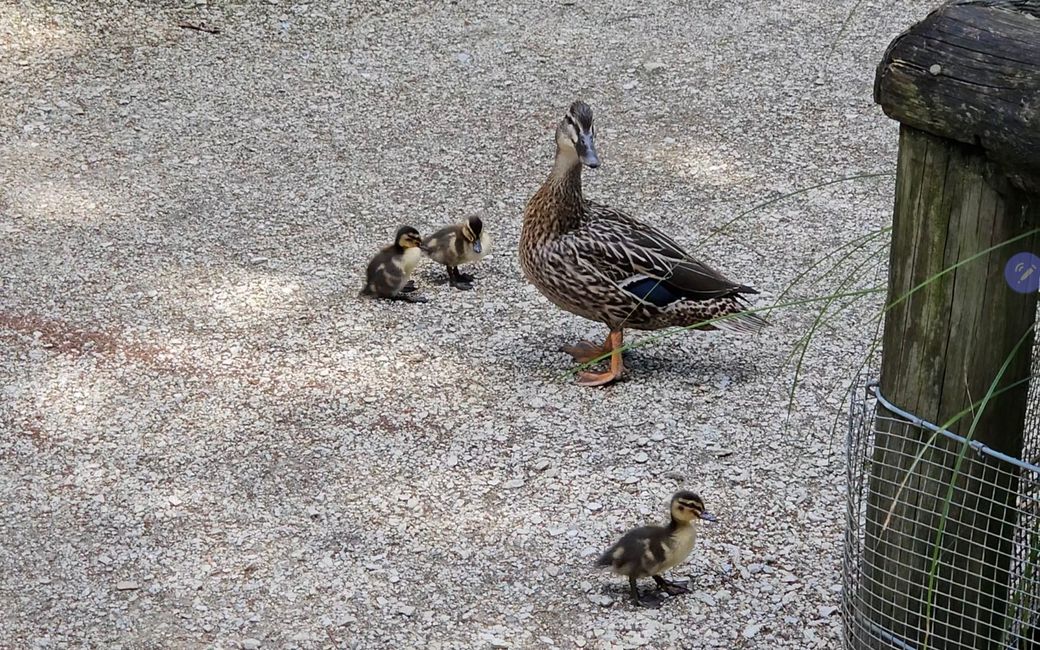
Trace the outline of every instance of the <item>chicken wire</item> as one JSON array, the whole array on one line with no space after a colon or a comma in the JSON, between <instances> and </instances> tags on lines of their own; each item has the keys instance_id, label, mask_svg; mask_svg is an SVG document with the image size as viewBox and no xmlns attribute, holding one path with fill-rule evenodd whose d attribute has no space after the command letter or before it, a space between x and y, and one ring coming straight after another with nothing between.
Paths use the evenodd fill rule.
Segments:
<instances>
[{"instance_id":1,"label":"chicken wire","mask_svg":"<svg viewBox=\"0 0 1040 650\"><path fill-rule=\"evenodd\" d=\"M1022 459L1013 458L924 421L886 400L875 383L868 386L863 401L853 400L847 444L848 502L843 578L844 644L848 650L1000 649L1005 650L1040 650L1040 468L1036 464L1040 459L1040 382L1032 381L1030 387ZM906 461L901 467L877 467L875 444L883 435L887 461L896 458ZM1034 350L1032 376L1040 376L1040 348ZM917 505L915 510L893 506L894 502ZM908 463L916 463L910 479L905 469Z\"/></svg>"}]
</instances>

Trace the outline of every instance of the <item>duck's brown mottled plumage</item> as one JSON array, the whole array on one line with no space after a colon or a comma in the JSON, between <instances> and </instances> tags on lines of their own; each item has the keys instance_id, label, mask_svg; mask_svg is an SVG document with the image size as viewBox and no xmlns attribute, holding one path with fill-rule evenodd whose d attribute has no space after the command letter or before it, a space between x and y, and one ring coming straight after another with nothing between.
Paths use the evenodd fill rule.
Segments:
<instances>
[{"instance_id":1,"label":"duck's brown mottled plumage","mask_svg":"<svg viewBox=\"0 0 1040 650\"><path fill-rule=\"evenodd\" d=\"M582 165L599 166L595 151L591 109L582 102L574 102L556 131L557 148L553 170L525 207L519 250L521 266L526 278L553 303L567 311L604 324L619 335L624 328L654 330L672 326L690 326L720 318L700 329L726 328L741 331L756 331L767 323L747 310L742 294L758 293L751 287L731 281L716 270L686 254L676 242L663 233L614 208L584 198L581 181Z\"/></svg>"}]
</instances>

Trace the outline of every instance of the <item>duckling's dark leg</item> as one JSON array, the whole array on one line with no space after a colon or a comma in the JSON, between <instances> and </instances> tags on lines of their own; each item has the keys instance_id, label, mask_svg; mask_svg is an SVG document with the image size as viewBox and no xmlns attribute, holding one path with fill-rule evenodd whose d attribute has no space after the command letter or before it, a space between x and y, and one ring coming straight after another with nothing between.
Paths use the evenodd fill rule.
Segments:
<instances>
[{"instance_id":1,"label":"duckling's dark leg","mask_svg":"<svg viewBox=\"0 0 1040 650\"><path fill-rule=\"evenodd\" d=\"M458 272L458 267L449 266L448 269L449 279L452 286L460 290L469 290L473 288L467 281L462 279L462 275Z\"/></svg>"},{"instance_id":2,"label":"duckling's dark leg","mask_svg":"<svg viewBox=\"0 0 1040 650\"><path fill-rule=\"evenodd\" d=\"M620 378L624 370L621 348L623 344L623 330L610 331L604 347L610 351L610 369L604 372L581 372L578 376L577 384L583 386L599 386L608 384Z\"/></svg>"},{"instance_id":3,"label":"duckling's dark leg","mask_svg":"<svg viewBox=\"0 0 1040 650\"><path fill-rule=\"evenodd\" d=\"M685 586L679 583L668 580L658 575L651 576L658 586L658 587L673 596L688 593L691 591Z\"/></svg>"},{"instance_id":4,"label":"duckling's dark leg","mask_svg":"<svg viewBox=\"0 0 1040 650\"><path fill-rule=\"evenodd\" d=\"M633 605L640 607L648 607L655 608L660 606L660 602L658 600L650 598L645 599L640 596L637 584L637 580L634 576L629 576L630 595Z\"/></svg>"},{"instance_id":5,"label":"duckling's dark leg","mask_svg":"<svg viewBox=\"0 0 1040 650\"><path fill-rule=\"evenodd\" d=\"M456 266L456 276L458 280L468 283L472 283L475 279L474 275L459 272Z\"/></svg>"}]
</instances>

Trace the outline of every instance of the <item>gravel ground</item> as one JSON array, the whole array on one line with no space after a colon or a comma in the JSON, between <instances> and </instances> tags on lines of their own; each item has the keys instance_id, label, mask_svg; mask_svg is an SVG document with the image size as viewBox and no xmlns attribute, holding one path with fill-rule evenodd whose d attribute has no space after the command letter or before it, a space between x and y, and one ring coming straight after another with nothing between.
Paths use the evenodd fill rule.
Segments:
<instances>
[{"instance_id":1,"label":"gravel ground","mask_svg":"<svg viewBox=\"0 0 1040 650\"><path fill-rule=\"evenodd\" d=\"M866 303L824 326L802 363L805 378L788 418L789 353L814 316L807 306L775 314L768 335L682 334L630 353L630 380L602 391L572 386L559 344L604 335L602 327L558 311L521 279L516 252L522 206L549 171L552 128L572 98L593 104L603 167L586 175L586 192L666 229L691 247L738 213L802 187L845 176L894 170L896 128L870 101L874 67L887 43L934 3L863 0L824 4L805 0L477 3L417 2L10 2L0 5L0 545L0 647L600 648L836 648L839 639L839 563L843 520L842 397L873 332ZM887 176L833 185L756 209L699 253L773 301L812 260L889 220L892 180ZM628 527L664 517L667 498L680 484L700 492L721 521L706 527L693 557L672 576L690 578L695 593L648 612L627 606L623 581L591 569L592 557ZM436 284L443 271L424 265L418 276L429 304L390 304L356 298L366 260L404 222L426 232L475 210L496 238L471 293ZM825 293L836 286L825 279L800 285L794 297ZM183 22L221 28L219 35L178 27Z\"/></svg>"}]
</instances>

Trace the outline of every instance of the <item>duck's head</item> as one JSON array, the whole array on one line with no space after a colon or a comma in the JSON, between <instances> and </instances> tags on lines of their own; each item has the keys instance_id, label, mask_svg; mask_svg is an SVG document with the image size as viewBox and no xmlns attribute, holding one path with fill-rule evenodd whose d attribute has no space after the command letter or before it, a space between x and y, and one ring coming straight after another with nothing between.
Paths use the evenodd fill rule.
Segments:
<instances>
[{"instance_id":1,"label":"duck's head","mask_svg":"<svg viewBox=\"0 0 1040 650\"><path fill-rule=\"evenodd\" d=\"M562 154L571 154L582 164L590 168L597 168L600 163L595 147L595 133L593 123L593 115L591 107L583 101L578 100L571 105L556 129L556 140L558 152Z\"/></svg>"},{"instance_id":2,"label":"duck's head","mask_svg":"<svg viewBox=\"0 0 1040 650\"><path fill-rule=\"evenodd\" d=\"M422 242L420 234L414 227L406 226L402 226L397 232L395 236L395 245L401 248L405 249L417 247L421 247Z\"/></svg>"},{"instance_id":3,"label":"duck's head","mask_svg":"<svg viewBox=\"0 0 1040 650\"><path fill-rule=\"evenodd\" d=\"M675 493L672 497L670 506L671 516L675 521L686 524L702 519L709 521L715 521L716 517L711 513L706 511L704 503L700 496L692 492L683 490Z\"/></svg>"},{"instance_id":4,"label":"duck's head","mask_svg":"<svg viewBox=\"0 0 1040 650\"><path fill-rule=\"evenodd\" d=\"M473 248L476 253L481 253L481 238L483 227L482 220L476 216L470 216L466 222L462 225L462 234L465 239L474 246Z\"/></svg>"}]
</instances>

